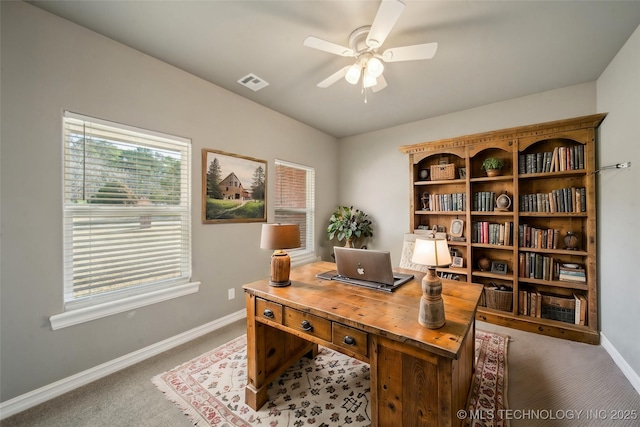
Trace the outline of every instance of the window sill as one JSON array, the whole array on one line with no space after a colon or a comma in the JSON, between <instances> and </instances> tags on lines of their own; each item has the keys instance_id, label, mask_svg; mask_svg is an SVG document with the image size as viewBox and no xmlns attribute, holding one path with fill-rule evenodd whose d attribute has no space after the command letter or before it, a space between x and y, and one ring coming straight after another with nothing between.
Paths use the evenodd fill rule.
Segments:
<instances>
[{"instance_id":1,"label":"window sill","mask_svg":"<svg viewBox=\"0 0 640 427\"><path fill-rule=\"evenodd\" d=\"M72 310L51 316L50 321L52 330L56 330L94 320L115 314L124 312L164 301L198 292L200 284L200 282L193 282L144 294L128 297L118 300Z\"/></svg>"},{"instance_id":2,"label":"window sill","mask_svg":"<svg viewBox=\"0 0 640 427\"><path fill-rule=\"evenodd\" d=\"M305 253L307 254L303 254L295 255L291 256L291 267L293 268L314 262L318 261L321 259L313 253Z\"/></svg>"}]
</instances>

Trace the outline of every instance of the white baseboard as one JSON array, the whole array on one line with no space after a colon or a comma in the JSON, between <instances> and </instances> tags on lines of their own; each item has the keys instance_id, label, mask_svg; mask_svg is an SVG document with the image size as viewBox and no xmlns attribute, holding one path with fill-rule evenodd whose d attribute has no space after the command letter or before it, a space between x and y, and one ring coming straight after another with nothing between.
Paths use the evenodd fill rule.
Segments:
<instances>
[{"instance_id":1,"label":"white baseboard","mask_svg":"<svg viewBox=\"0 0 640 427\"><path fill-rule=\"evenodd\" d=\"M612 358L616 364L631 383L635 389L640 395L640 375L633 370L633 369L626 361L609 340L601 332L601 344L603 348L607 351Z\"/></svg>"},{"instance_id":2,"label":"white baseboard","mask_svg":"<svg viewBox=\"0 0 640 427\"><path fill-rule=\"evenodd\" d=\"M221 328L238 320L246 318L246 309L234 313L162 341L89 369L40 388L0 403L0 420L23 411L58 396L140 362L151 357Z\"/></svg>"}]
</instances>

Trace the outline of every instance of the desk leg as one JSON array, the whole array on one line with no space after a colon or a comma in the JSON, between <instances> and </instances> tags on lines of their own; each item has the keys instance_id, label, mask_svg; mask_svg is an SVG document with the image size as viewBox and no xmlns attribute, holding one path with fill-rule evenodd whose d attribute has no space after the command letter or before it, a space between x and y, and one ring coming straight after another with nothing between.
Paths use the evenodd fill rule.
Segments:
<instances>
[{"instance_id":1,"label":"desk leg","mask_svg":"<svg viewBox=\"0 0 640 427\"><path fill-rule=\"evenodd\" d=\"M457 360L430 353L412 346L394 341L378 336L372 336L370 340L371 396L372 425L382 427L402 425L404 427L425 426L453 427L462 425L462 421L456 415L458 410L466 408L466 401L473 374L472 370L473 358L472 328L465 338L467 340Z\"/></svg>"},{"instance_id":2,"label":"desk leg","mask_svg":"<svg viewBox=\"0 0 640 427\"><path fill-rule=\"evenodd\" d=\"M268 401L268 387L271 382L279 377L283 372L304 355L315 356L318 350L318 345L256 320L255 313L254 297L246 293L247 319L247 383L245 391L245 403L256 411Z\"/></svg>"}]
</instances>

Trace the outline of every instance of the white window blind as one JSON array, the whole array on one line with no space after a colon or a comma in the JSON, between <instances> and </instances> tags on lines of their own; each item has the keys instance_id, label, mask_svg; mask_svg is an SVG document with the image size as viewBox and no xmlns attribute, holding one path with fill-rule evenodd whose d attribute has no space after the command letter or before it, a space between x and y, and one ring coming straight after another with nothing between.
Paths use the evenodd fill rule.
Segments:
<instances>
[{"instance_id":1,"label":"white window blind","mask_svg":"<svg viewBox=\"0 0 640 427\"><path fill-rule=\"evenodd\" d=\"M64 119L64 235L65 309L71 309L118 299L186 283L191 277L191 241L190 174L191 144L188 140L65 112Z\"/></svg>"},{"instance_id":2,"label":"white window blind","mask_svg":"<svg viewBox=\"0 0 640 427\"><path fill-rule=\"evenodd\" d=\"M289 251L292 258L300 257L314 253L314 238L315 200L315 172L313 168L281 160L275 159L275 222L282 223L294 223L299 225L301 232L301 249Z\"/></svg>"}]
</instances>

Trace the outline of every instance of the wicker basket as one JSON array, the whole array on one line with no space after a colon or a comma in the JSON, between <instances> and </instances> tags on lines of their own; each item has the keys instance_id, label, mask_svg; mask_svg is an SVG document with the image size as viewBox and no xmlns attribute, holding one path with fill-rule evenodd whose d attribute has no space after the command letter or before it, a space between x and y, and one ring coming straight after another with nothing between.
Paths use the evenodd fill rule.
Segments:
<instances>
[{"instance_id":1,"label":"wicker basket","mask_svg":"<svg viewBox=\"0 0 640 427\"><path fill-rule=\"evenodd\" d=\"M513 305L513 291L511 290L506 291L491 287L485 287L484 290L486 306L488 308L495 309L503 311L511 312Z\"/></svg>"},{"instance_id":2,"label":"wicker basket","mask_svg":"<svg viewBox=\"0 0 640 427\"><path fill-rule=\"evenodd\" d=\"M455 178L455 164L446 164L442 165L434 165L430 166L430 172L431 180L435 181L438 180L451 180Z\"/></svg>"}]
</instances>

